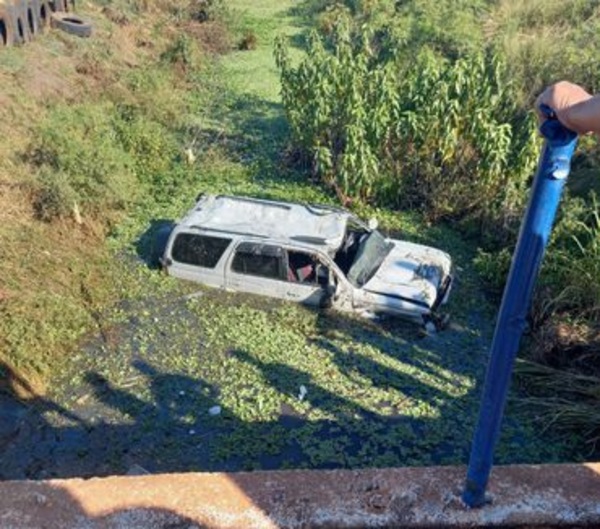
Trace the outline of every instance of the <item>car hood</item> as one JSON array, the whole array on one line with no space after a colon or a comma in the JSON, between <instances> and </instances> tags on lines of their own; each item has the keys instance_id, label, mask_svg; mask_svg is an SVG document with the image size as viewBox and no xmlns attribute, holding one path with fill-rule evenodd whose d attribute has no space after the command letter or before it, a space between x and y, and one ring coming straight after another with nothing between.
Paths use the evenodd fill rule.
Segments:
<instances>
[{"instance_id":1,"label":"car hood","mask_svg":"<svg viewBox=\"0 0 600 529\"><path fill-rule=\"evenodd\" d=\"M391 296L404 300L411 301L432 307L438 296L438 292L445 278L450 274L451 266L451 259L448 254L440 250L426 246L403 241L389 240L394 245L391 251L382 263L377 272L362 288L368 291Z\"/></svg>"}]
</instances>

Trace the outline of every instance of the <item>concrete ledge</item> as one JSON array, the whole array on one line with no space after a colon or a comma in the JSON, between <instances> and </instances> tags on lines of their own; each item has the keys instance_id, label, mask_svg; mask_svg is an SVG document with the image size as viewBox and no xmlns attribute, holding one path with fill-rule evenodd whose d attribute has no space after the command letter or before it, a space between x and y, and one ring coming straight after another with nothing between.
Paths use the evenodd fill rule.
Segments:
<instances>
[{"instance_id":1,"label":"concrete ledge","mask_svg":"<svg viewBox=\"0 0 600 529\"><path fill-rule=\"evenodd\" d=\"M333 528L517 527L521 528L600 527L600 464L498 467L494 469L489 491L494 502L482 509L468 510L459 500L466 469L455 467L412 468L348 471L287 471L228 474L174 474L65 480L0 482L0 527L7 529L43 528L164 528L177 529L203 527L216 529Z\"/></svg>"}]
</instances>

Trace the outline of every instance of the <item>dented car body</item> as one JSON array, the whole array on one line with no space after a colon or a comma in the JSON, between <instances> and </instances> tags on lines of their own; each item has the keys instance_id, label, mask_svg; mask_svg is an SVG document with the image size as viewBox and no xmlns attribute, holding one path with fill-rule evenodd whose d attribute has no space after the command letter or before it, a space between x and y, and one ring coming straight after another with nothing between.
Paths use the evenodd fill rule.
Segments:
<instances>
[{"instance_id":1,"label":"dented car body","mask_svg":"<svg viewBox=\"0 0 600 529\"><path fill-rule=\"evenodd\" d=\"M346 210L327 206L300 204L241 197L202 194L195 205L171 232L161 262L170 275L215 287L285 299L317 306L368 314L388 314L412 318L424 323L435 322L439 307L446 302L452 285L451 258L445 252L427 246L386 238L370 224L365 223Z\"/></svg>"}]
</instances>

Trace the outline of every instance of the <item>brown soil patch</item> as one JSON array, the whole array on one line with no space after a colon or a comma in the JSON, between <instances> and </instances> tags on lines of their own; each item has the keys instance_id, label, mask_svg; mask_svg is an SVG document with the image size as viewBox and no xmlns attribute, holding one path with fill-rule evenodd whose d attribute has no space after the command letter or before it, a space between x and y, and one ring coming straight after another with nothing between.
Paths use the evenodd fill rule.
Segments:
<instances>
[{"instance_id":1,"label":"brown soil patch","mask_svg":"<svg viewBox=\"0 0 600 529\"><path fill-rule=\"evenodd\" d=\"M203 50L209 53L221 55L231 51L232 47L231 37L226 27L220 22L213 21L204 23L190 22L184 26L185 32L195 38Z\"/></svg>"},{"instance_id":2,"label":"brown soil patch","mask_svg":"<svg viewBox=\"0 0 600 529\"><path fill-rule=\"evenodd\" d=\"M77 91L76 86L68 76L64 74L65 70L72 70L73 66L72 62L67 60L60 60L59 64L55 63L46 63L38 59L32 58L27 67L20 72L17 77L19 84L28 96L38 101L42 101L46 104L63 100L73 100L77 95Z\"/></svg>"},{"instance_id":3,"label":"brown soil patch","mask_svg":"<svg viewBox=\"0 0 600 529\"><path fill-rule=\"evenodd\" d=\"M537 332L535 337L534 358L543 363L559 369L574 369L584 374L600 376L600 327L582 323L564 321L558 316L547 321Z\"/></svg>"},{"instance_id":4,"label":"brown soil patch","mask_svg":"<svg viewBox=\"0 0 600 529\"><path fill-rule=\"evenodd\" d=\"M19 221L25 218L29 218L31 211L29 190L26 184L7 182L0 179L0 224L5 226ZM1 234L3 229L0 229Z\"/></svg>"}]
</instances>

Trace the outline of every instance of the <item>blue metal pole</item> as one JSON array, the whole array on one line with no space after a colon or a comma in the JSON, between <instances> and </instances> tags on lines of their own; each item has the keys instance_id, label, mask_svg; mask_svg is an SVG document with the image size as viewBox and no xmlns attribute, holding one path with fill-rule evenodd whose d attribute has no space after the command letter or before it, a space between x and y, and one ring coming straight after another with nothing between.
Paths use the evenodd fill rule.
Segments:
<instances>
[{"instance_id":1,"label":"blue metal pole","mask_svg":"<svg viewBox=\"0 0 600 529\"><path fill-rule=\"evenodd\" d=\"M526 321L532 294L555 217L565 182L570 170L570 163L577 141L577 135L558 123L552 110L546 107L542 111L550 118L541 126L541 132L545 139L545 143L531 191L529 204L521 228L503 297L493 338L478 422L472 446L463 500L470 507L478 507L485 503L485 492L493 461L493 451L498 439L513 366Z\"/></svg>"}]
</instances>

